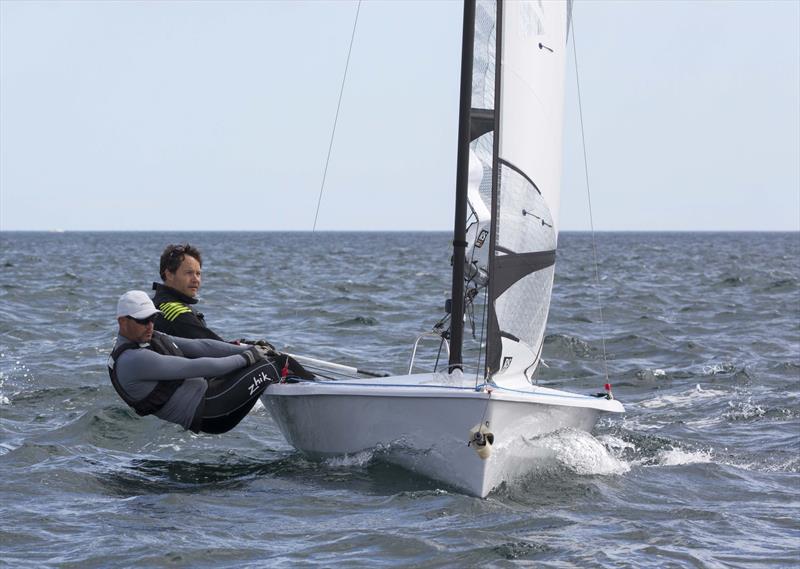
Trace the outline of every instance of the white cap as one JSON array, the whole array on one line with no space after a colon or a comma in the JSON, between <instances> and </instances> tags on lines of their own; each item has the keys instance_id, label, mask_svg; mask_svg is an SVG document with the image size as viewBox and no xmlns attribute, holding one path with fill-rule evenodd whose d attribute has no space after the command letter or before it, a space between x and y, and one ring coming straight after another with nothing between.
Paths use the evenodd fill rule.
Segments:
<instances>
[{"instance_id":1,"label":"white cap","mask_svg":"<svg viewBox=\"0 0 800 569\"><path fill-rule=\"evenodd\" d=\"M151 299L145 292L137 290L133 290L125 293L120 297L117 307L117 317L130 316L134 318L141 319L146 318L156 313L161 313L155 307Z\"/></svg>"}]
</instances>

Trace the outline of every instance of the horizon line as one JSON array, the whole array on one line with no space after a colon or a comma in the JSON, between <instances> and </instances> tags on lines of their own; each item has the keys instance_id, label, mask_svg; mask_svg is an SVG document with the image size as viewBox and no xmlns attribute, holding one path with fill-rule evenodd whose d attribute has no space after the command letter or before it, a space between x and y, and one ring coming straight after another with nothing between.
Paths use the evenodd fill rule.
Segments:
<instances>
[{"instance_id":1,"label":"horizon line","mask_svg":"<svg viewBox=\"0 0 800 569\"><path fill-rule=\"evenodd\" d=\"M283 229L279 230L253 229L6 229L0 228L0 233L50 233L54 234L67 233L218 233L304 233L308 234L323 233L452 233L452 230L434 229L324 229L320 230L302 229ZM800 233L800 228L794 229L594 229L563 229L558 233L705 233Z\"/></svg>"}]
</instances>

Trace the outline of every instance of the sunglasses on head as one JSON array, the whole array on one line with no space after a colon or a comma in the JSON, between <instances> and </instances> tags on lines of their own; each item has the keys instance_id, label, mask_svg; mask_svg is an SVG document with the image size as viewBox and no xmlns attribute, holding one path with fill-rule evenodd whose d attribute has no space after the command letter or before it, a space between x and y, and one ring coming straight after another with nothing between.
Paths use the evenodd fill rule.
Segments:
<instances>
[{"instance_id":1,"label":"sunglasses on head","mask_svg":"<svg viewBox=\"0 0 800 569\"><path fill-rule=\"evenodd\" d=\"M133 317L129 315L127 318L134 321L138 324L144 326L155 321L159 313L155 313L150 316L146 318L141 319Z\"/></svg>"},{"instance_id":2,"label":"sunglasses on head","mask_svg":"<svg viewBox=\"0 0 800 569\"><path fill-rule=\"evenodd\" d=\"M169 254L170 257L175 257L180 256L185 254L186 250L186 246L182 245L178 245L173 247Z\"/></svg>"}]
</instances>

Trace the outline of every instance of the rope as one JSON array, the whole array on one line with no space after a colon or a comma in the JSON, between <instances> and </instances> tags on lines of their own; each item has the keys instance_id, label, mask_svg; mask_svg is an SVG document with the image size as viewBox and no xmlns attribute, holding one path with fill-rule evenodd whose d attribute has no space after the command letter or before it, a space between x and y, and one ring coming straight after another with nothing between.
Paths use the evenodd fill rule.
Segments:
<instances>
[{"instance_id":1,"label":"rope","mask_svg":"<svg viewBox=\"0 0 800 569\"><path fill-rule=\"evenodd\" d=\"M357 24L361 4L361 0L359 0L358 4L347 56L346 64L341 85L333 127L330 139L324 171L318 198L313 227L312 228L312 233L315 232L325 183L330 159L332 150L339 113L351 55Z\"/></svg>"},{"instance_id":2,"label":"rope","mask_svg":"<svg viewBox=\"0 0 800 569\"><path fill-rule=\"evenodd\" d=\"M589 178L587 153L585 139L584 125L582 107L577 54L575 38L575 22L573 16L572 23L572 42L575 65L575 71L579 111L585 178L587 193L591 233L591 239L593 256L595 279L595 288L599 313L603 360L605 379L607 384L609 380L603 312L600 290L600 282L593 216Z\"/></svg>"}]
</instances>

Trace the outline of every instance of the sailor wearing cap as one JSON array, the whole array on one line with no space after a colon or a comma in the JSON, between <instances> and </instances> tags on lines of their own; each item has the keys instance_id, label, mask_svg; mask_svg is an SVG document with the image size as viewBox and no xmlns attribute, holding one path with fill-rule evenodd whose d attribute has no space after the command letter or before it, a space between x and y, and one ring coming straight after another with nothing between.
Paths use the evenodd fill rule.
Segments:
<instances>
[{"instance_id":1,"label":"sailor wearing cap","mask_svg":"<svg viewBox=\"0 0 800 569\"><path fill-rule=\"evenodd\" d=\"M251 409L264 389L271 383L280 380L280 370L284 362L269 357L266 350L258 346L237 345L210 339L189 339L174 337L154 331L154 320L160 313L145 292L134 290L121 295L117 305L117 319L119 331L108 365L111 381L119 396L140 415L153 414L164 420L176 423L195 432L220 433L226 432L238 424Z\"/></svg>"}]
</instances>

